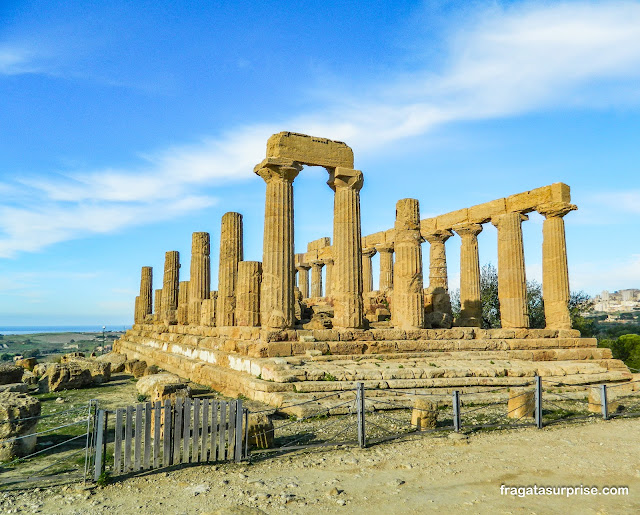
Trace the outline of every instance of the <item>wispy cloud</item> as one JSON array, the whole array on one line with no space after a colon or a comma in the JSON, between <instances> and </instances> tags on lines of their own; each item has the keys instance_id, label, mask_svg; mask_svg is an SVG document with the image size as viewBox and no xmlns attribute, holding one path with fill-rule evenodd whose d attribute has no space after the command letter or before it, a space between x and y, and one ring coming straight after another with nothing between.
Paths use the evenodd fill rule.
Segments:
<instances>
[{"instance_id":1,"label":"wispy cloud","mask_svg":"<svg viewBox=\"0 0 640 515\"><path fill-rule=\"evenodd\" d=\"M9 256L21 251L34 251L52 243L96 232L107 232L150 221L162 202L162 213L185 213L212 200L194 196L198 185L212 186L250 178L253 165L263 159L265 142L269 135L284 129L347 141L359 155L381 149L390 143L424 133L449 122L510 116L558 106L599 106L612 101L611 88L624 84L634 84L640 76L640 4L636 2L568 2L553 4L519 4L470 12L464 24L451 27L447 40L448 56L439 72L425 70L355 86L352 91L342 91L317 110L283 118L276 123L248 125L202 141L140 156L140 165L125 169L108 168L61 175L57 179L33 177L21 183L41 196L40 208L16 207L0 209L0 256ZM28 66L30 56L6 52L0 55L0 74ZM615 96L616 103L638 102L637 96ZM636 197L628 197L630 207Z\"/></svg>"}]
</instances>

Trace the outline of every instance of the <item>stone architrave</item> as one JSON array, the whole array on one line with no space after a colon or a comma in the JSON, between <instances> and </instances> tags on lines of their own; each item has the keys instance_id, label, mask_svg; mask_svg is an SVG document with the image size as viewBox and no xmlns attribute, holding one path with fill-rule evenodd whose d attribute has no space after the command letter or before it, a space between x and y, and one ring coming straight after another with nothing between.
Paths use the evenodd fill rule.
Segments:
<instances>
[{"instance_id":1,"label":"stone architrave","mask_svg":"<svg viewBox=\"0 0 640 515\"><path fill-rule=\"evenodd\" d=\"M377 253L376 249L372 247L373 248L367 248L362 250L362 264L363 286L363 294L373 291L373 282L372 261L372 257Z\"/></svg>"},{"instance_id":2,"label":"stone architrave","mask_svg":"<svg viewBox=\"0 0 640 515\"><path fill-rule=\"evenodd\" d=\"M248 327L260 327L260 290L262 275L262 263L255 261L242 261L238 263L238 271L236 293L237 297L236 306L236 325Z\"/></svg>"},{"instance_id":3,"label":"stone architrave","mask_svg":"<svg viewBox=\"0 0 640 515\"><path fill-rule=\"evenodd\" d=\"M140 297L140 311L143 321L148 315L152 315L153 311L153 278L152 267L148 266L144 266L141 270Z\"/></svg>"},{"instance_id":4,"label":"stone architrave","mask_svg":"<svg viewBox=\"0 0 640 515\"><path fill-rule=\"evenodd\" d=\"M296 267L298 274L298 287L302 295L303 299L309 298L309 274L310 266L301 264Z\"/></svg>"},{"instance_id":5,"label":"stone architrave","mask_svg":"<svg viewBox=\"0 0 640 515\"><path fill-rule=\"evenodd\" d=\"M154 320L157 324L162 322L162 295L163 289L155 289L154 292L154 305L155 309L154 314Z\"/></svg>"},{"instance_id":6,"label":"stone architrave","mask_svg":"<svg viewBox=\"0 0 640 515\"><path fill-rule=\"evenodd\" d=\"M177 319L179 279L179 274L180 264L178 251L167 251L165 255L162 301L162 319L168 324L175 324Z\"/></svg>"},{"instance_id":7,"label":"stone architrave","mask_svg":"<svg viewBox=\"0 0 640 515\"><path fill-rule=\"evenodd\" d=\"M221 225L219 271L218 276L217 323L218 327L235 325L234 315L236 300L235 292L237 279L238 263L243 260L243 221L241 213L229 212L223 215Z\"/></svg>"},{"instance_id":8,"label":"stone architrave","mask_svg":"<svg viewBox=\"0 0 640 515\"><path fill-rule=\"evenodd\" d=\"M438 230L425 235L425 239L429 242L430 246L429 285L427 295L426 309L428 313L427 318L428 323L433 327L438 327L442 328L451 327L452 321L452 315L450 299L448 291L448 284L445 242L454 234L448 230Z\"/></svg>"},{"instance_id":9,"label":"stone architrave","mask_svg":"<svg viewBox=\"0 0 640 515\"><path fill-rule=\"evenodd\" d=\"M324 297L331 297L332 293L332 286L333 274L334 260L331 258L324 258L323 261L325 268L325 272Z\"/></svg>"},{"instance_id":10,"label":"stone architrave","mask_svg":"<svg viewBox=\"0 0 640 515\"><path fill-rule=\"evenodd\" d=\"M189 295L189 289L190 281L180 281L179 286L178 300L177 321L179 325L188 325Z\"/></svg>"},{"instance_id":11,"label":"stone architrave","mask_svg":"<svg viewBox=\"0 0 640 515\"><path fill-rule=\"evenodd\" d=\"M453 229L461 238L460 263L460 304L461 308L460 317L457 323L458 326L467 327L481 327L482 323L482 310L480 286L480 271L477 236L482 230L482 225L478 224L463 224L452 227Z\"/></svg>"},{"instance_id":12,"label":"stone architrave","mask_svg":"<svg viewBox=\"0 0 640 515\"><path fill-rule=\"evenodd\" d=\"M201 305L202 301L210 297L210 235L206 232L194 232L192 236L192 249L190 274L188 322L191 325L200 325Z\"/></svg>"},{"instance_id":13,"label":"stone architrave","mask_svg":"<svg viewBox=\"0 0 640 515\"><path fill-rule=\"evenodd\" d=\"M329 169L330 177L328 183L335 193L334 200L333 255L334 263L332 291L334 302L334 315L333 326L339 328L362 328L364 321L364 311L362 293L361 227L360 210L360 193L363 183L363 176L361 171L340 167Z\"/></svg>"},{"instance_id":14,"label":"stone architrave","mask_svg":"<svg viewBox=\"0 0 640 515\"><path fill-rule=\"evenodd\" d=\"M393 243L388 243L379 245L376 248L380 256L380 267L379 288L382 293L393 288L393 274L394 260L393 262L394 247Z\"/></svg>"},{"instance_id":15,"label":"stone architrave","mask_svg":"<svg viewBox=\"0 0 640 515\"><path fill-rule=\"evenodd\" d=\"M537 208L538 212L545 216L543 224L543 293L546 327L550 329L571 329L571 322L568 305L570 295L564 222L563 217L572 210L578 209L576 206L568 203L555 202L541 205Z\"/></svg>"},{"instance_id":16,"label":"stone architrave","mask_svg":"<svg viewBox=\"0 0 640 515\"><path fill-rule=\"evenodd\" d=\"M321 261L314 261L310 263L311 265L311 297L314 298L322 297L323 284L322 283L322 268L325 264Z\"/></svg>"},{"instance_id":17,"label":"stone architrave","mask_svg":"<svg viewBox=\"0 0 640 515\"><path fill-rule=\"evenodd\" d=\"M422 261L419 207L419 202L415 199L402 199L397 202L396 209L395 234L395 245L396 261L394 266L392 323L396 329L416 329L424 327L423 275L422 270Z\"/></svg>"},{"instance_id":18,"label":"stone architrave","mask_svg":"<svg viewBox=\"0 0 640 515\"><path fill-rule=\"evenodd\" d=\"M502 328L529 328L529 317L526 293L526 281L522 229L521 224L523 220L528 220L527 216L517 212L511 212L491 218L493 223L498 228L498 294L500 306Z\"/></svg>"},{"instance_id":19,"label":"stone architrave","mask_svg":"<svg viewBox=\"0 0 640 515\"><path fill-rule=\"evenodd\" d=\"M261 322L263 327L277 329L292 328L295 322L294 297L294 275L295 271L293 221L293 182L302 168L301 164L290 159L268 158L254 168L254 172L266 181L266 191L263 248L263 271L261 291Z\"/></svg>"}]
</instances>

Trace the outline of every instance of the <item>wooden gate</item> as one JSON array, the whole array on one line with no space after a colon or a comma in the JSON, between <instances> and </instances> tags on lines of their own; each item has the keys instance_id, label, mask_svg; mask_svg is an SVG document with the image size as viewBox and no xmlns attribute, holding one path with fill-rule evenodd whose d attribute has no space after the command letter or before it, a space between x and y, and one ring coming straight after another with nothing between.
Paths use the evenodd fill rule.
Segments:
<instances>
[{"instance_id":1,"label":"wooden gate","mask_svg":"<svg viewBox=\"0 0 640 515\"><path fill-rule=\"evenodd\" d=\"M95 443L95 481L106 471L112 476L180 464L213 461L240 461L247 457L247 422L248 412L242 406L242 400L227 401L188 399L177 399L173 405L169 400L143 403L112 411L98 410ZM110 417L114 422L113 427L109 423Z\"/></svg>"}]
</instances>

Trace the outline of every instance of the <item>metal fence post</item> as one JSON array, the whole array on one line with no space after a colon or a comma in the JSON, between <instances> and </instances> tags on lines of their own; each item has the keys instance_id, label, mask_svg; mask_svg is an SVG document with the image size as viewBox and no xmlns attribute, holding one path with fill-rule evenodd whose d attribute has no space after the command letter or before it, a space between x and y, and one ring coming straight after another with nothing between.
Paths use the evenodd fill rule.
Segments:
<instances>
[{"instance_id":1,"label":"metal fence post","mask_svg":"<svg viewBox=\"0 0 640 515\"><path fill-rule=\"evenodd\" d=\"M452 396L453 414L453 418L454 428L455 432L460 432L461 427L460 404L460 398L458 390L454 390Z\"/></svg>"},{"instance_id":2,"label":"metal fence post","mask_svg":"<svg viewBox=\"0 0 640 515\"><path fill-rule=\"evenodd\" d=\"M95 451L96 453L95 464L94 481L97 482L102 472L103 456L104 423L104 417L105 413L103 409L98 411L97 423L95 429L97 433L96 440L96 446Z\"/></svg>"},{"instance_id":3,"label":"metal fence post","mask_svg":"<svg viewBox=\"0 0 640 515\"><path fill-rule=\"evenodd\" d=\"M356 392L357 417L358 439L358 443L361 448L366 448L365 423L365 402L364 383L358 381L357 385Z\"/></svg>"},{"instance_id":4,"label":"metal fence post","mask_svg":"<svg viewBox=\"0 0 640 515\"><path fill-rule=\"evenodd\" d=\"M604 420L608 420L608 406L607 391L607 387L604 383L601 386L601 403L602 415Z\"/></svg>"},{"instance_id":5,"label":"metal fence post","mask_svg":"<svg viewBox=\"0 0 640 515\"><path fill-rule=\"evenodd\" d=\"M542 381L540 376L535 376L535 420L537 428L540 429L543 427L542 414Z\"/></svg>"},{"instance_id":6,"label":"metal fence post","mask_svg":"<svg viewBox=\"0 0 640 515\"><path fill-rule=\"evenodd\" d=\"M242 445L244 440L243 427L243 414L242 399L238 399L236 402L236 413L235 428L234 441L235 439L234 449L235 457L234 455L235 462L241 462L243 455Z\"/></svg>"}]
</instances>

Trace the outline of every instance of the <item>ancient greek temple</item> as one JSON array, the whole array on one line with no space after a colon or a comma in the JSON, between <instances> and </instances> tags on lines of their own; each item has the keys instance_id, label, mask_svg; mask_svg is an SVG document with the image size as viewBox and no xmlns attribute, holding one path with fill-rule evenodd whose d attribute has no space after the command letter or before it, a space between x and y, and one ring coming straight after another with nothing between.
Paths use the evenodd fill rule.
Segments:
<instances>
[{"instance_id":1,"label":"ancient greek temple","mask_svg":"<svg viewBox=\"0 0 640 515\"><path fill-rule=\"evenodd\" d=\"M419 201L409 198L398 200L387 231L361 235L360 193L364 183L363 172L354 168L354 153L345 143L283 131L268 138L266 156L253 170L266 184L262 262L243 260L243 216L230 211L222 217L219 250L218 291L211 291L210 233L193 232L188 280L180 280L180 253L167 251L161 287L154 290L152 267L142 267L140 293L135 302L135 324L116 345L116 350L232 395L240 394L278 406L292 397L313 396L319 392L349 388L357 380L380 388L440 391L444 394L452 389L523 385L533 375L564 377L562 381L579 386L604 381L626 381L632 376L622 362L612 359L609 349L597 348L595 339L583 338L571 327L564 216L574 209L567 184L557 183L421 220ZM333 233L306 244L306 252L295 253L293 183L306 165L326 168L329 186L334 192ZM529 329L522 225L534 211L543 215L543 292L546 329ZM501 329L482 329L478 235L489 222L497 228L498 277ZM447 275L447 251L460 253L460 315L453 318ZM424 279L422 248L429 253L428 281ZM371 257L379 253L378 290Z\"/></svg>"}]
</instances>

